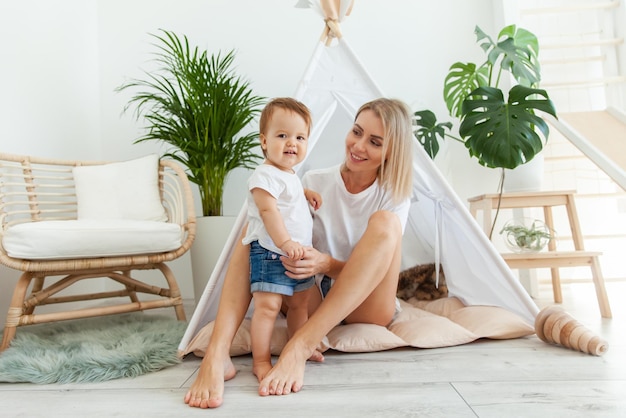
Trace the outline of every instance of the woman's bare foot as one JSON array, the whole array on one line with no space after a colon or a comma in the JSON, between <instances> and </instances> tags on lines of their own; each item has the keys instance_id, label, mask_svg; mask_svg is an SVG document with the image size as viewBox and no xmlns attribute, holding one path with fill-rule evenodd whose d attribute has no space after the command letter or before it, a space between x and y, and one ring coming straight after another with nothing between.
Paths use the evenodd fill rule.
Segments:
<instances>
[{"instance_id":1,"label":"woman's bare foot","mask_svg":"<svg viewBox=\"0 0 626 418\"><path fill-rule=\"evenodd\" d=\"M233 378L236 374L236 370L229 356L219 360L220 356L213 356L206 353L203 359L196 379L184 397L184 402L191 407L204 408L215 408L220 406L223 402L224 382Z\"/></svg>"},{"instance_id":2,"label":"woman's bare foot","mask_svg":"<svg viewBox=\"0 0 626 418\"><path fill-rule=\"evenodd\" d=\"M259 395L263 396L272 395L285 395L294 392L298 392L302 387L303 383L306 360L312 357L312 351L304 348L298 347L291 340L284 348L278 360L272 369L268 372L260 383L259 388Z\"/></svg>"},{"instance_id":3,"label":"woman's bare foot","mask_svg":"<svg viewBox=\"0 0 626 418\"><path fill-rule=\"evenodd\" d=\"M253 359L253 373L257 378L260 383L262 380L271 369L272 367L271 361L254 361Z\"/></svg>"}]
</instances>

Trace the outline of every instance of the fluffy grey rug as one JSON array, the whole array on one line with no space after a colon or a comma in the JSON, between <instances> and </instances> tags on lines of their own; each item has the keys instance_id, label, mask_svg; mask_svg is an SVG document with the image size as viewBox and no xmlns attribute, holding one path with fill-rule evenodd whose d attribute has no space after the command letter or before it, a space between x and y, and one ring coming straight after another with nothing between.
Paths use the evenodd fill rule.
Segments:
<instances>
[{"instance_id":1,"label":"fluffy grey rug","mask_svg":"<svg viewBox=\"0 0 626 418\"><path fill-rule=\"evenodd\" d=\"M133 313L28 326L18 328L16 335L9 348L0 354L0 382L29 382L41 384L58 383L96 382L126 377L135 377L152 371L156 371L180 362L177 353L177 348L186 327L185 322L161 315L139 313Z\"/></svg>"}]
</instances>

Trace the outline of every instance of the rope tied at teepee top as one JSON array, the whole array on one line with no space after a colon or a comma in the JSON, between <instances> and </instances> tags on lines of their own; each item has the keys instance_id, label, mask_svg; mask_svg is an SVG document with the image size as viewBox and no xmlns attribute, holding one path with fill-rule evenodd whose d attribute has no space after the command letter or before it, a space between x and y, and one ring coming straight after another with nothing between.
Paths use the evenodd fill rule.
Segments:
<instances>
[{"instance_id":1,"label":"rope tied at teepee top","mask_svg":"<svg viewBox=\"0 0 626 418\"><path fill-rule=\"evenodd\" d=\"M329 18L325 20L326 25L325 25L323 33L321 37L321 41L325 43L326 46L329 46L334 38L340 39L342 36L339 24L337 19Z\"/></svg>"}]
</instances>

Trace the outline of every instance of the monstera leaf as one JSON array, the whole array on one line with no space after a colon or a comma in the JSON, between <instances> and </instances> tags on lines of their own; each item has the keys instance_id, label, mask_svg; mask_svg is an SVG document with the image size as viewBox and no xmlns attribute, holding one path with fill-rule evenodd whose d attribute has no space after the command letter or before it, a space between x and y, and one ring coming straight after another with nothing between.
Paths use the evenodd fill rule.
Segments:
<instances>
[{"instance_id":1,"label":"monstera leaf","mask_svg":"<svg viewBox=\"0 0 626 418\"><path fill-rule=\"evenodd\" d=\"M478 67L473 63L465 63L457 62L452 65L444 81L444 99L450 115L461 118L461 104L468 94L477 88L488 84L488 78L489 68L485 65Z\"/></svg>"},{"instance_id":2,"label":"monstera leaf","mask_svg":"<svg viewBox=\"0 0 626 418\"><path fill-rule=\"evenodd\" d=\"M502 90L491 87L480 87L471 92L462 105L462 122L459 129L459 133L465 140L465 145L472 156L476 157L481 165L493 168L499 167L512 169L531 160L542 148L549 131L548 127L544 120L535 114L535 109L556 116L555 108L545 91L518 85L510 89L508 101L504 101Z\"/></svg>"},{"instance_id":3,"label":"monstera leaf","mask_svg":"<svg viewBox=\"0 0 626 418\"><path fill-rule=\"evenodd\" d=\"M452 127L452 122L446 122L438 123L435 115L432 111L425 110L413 113L415 117L414 122L415 127L414 134L432 160L434 159L440 148L438 140L438 137L443 138L450 135L446 133L446 128L449 132Z\"/></svg>"},{"instance_id":4,"label":"monstera leaf","mask_svg":"<svg viewBox=\"0 0 626 418\"><path fill-rule=\"evenodd\" d=\"M455 63L449 68L449 72L444 81L444 99L450 115L461 118L462 113L461 106L466 97L478 87L487 86L498 87L503 70L509 72L518 83L530 87L536 86L540 80L540 65L538 59L538 52L539 48L536 36L525 29L511 25L502 29L498 36L498 43L494 41L476 25L475 32L479 46L484 50L487 56L487 60L479 66L473 63Z\"/></svg>"},{"instance_id":5,"label":"monstera leaf","mask_svg":"<svg viewBox=\"0 0 626 418\"><path fill-rule=\"evenodd\" d=\"M530 32L522 28L518 28L513 24L502 29L498 36L499 42L495 44L487 34L486 34L477 26L475 30L477 41L482 49L487 53L487 62L491 72L500 60L500 71L508 71L518 83L531 87L536 86L540 80L540 64L538 58L538 53L539 49L537 37ZM489 76L489 84L497 88L500 74L499 73L495 84L491 84L492 73Z\"/></svg>"}]
</instances>

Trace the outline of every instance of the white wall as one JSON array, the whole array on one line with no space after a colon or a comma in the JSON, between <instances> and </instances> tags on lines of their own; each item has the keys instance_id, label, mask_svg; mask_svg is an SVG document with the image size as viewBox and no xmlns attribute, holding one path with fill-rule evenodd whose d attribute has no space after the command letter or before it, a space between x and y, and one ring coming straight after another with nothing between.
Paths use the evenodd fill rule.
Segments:
<instances>
[{"instance_id":1,"label":"white wall","mask_svg":"<svg viewBox=\"0 0 626 418\"><path fill-rule=\"evenodd\" d=\"M162 28L187 35L191 42L212 51L237 49L236 64L239 73L250 80L257 94L269 97L293 94L323 28L323 21L311 10L293 8L297 1L273 0L15 0L0 3L0 34L3 44L0 77L4 84L0 102L0 151L75 159L127 159L160 150L157 144L132 144L140 132L140 124L129 114L120 113L130 95L113 92L126 79L142 76L142 69L150 69L151 34ZM417 109L428 108L435 110L441 119L449 120L442 97L442 84L449 65L456 61L482 59L482 51L476 46L473 31L476 25L491 34L500 27L500 12L492 7L492 0L440 0L435 2L396 0L357 0L351 16L341 25L343 34L372 76L388 96L402 99ZM481 190L495 191L496 173L479 167L474 161L470 161L464 148L455 144L444 150L439 164L463 199ZM244 199L243 191L247 172L232 175L227 184L225 214L236 215ZM4 315L17 274L3 267L0 285L0 321L4 322ZM172 264L185 298L193 298L189 261L186 257Z\"/></svg>"},{"instance_id":2,"label":"white wall","mask_svg":"<svg viewBox=\"0 0 626 418\"><path fill-rule=\"evenodd\" d=\"M99 154L100 129L98 88L99 64L97 45L97 2L93 0L74 0L52 1L26 0L22 1L7 1L0 3L0 37L2 41L0 75L3 84L0 96L0 124L2 128L0 139L0 151L14 153L35 153L52 157L83 158Z\"/></svg>"}]
</instances>

